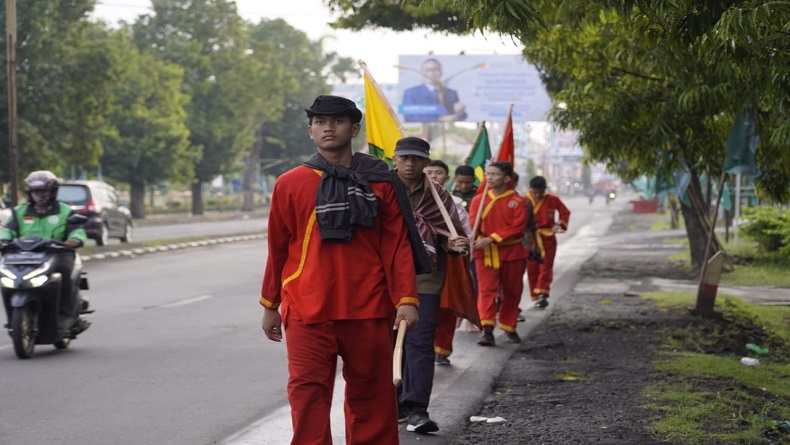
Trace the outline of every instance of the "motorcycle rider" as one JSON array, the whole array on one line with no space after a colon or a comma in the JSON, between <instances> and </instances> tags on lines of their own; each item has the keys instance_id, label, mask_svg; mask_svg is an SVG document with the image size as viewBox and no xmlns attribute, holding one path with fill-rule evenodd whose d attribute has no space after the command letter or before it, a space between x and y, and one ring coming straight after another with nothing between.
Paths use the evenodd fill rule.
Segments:
<instances>
[{"instance_id":1,"label":"motorcycle rider","mask_svg":"<svg viewBox=\"0 0 790 445\"><path fill-rule=\"evenodd\" d=\"M0 245L6 245L15 238L26 236L33 236L62 241L64 246L74 249L84 246L87 236L81 224L72 224L66 220L75 213L68 204L57 201L57 193L59 185L57 177L50 171L41 170L30 173L24 181L24 189L27 195L28 203L19 205L13 209L12 216L0 233ZM76 254L74 250L64 250L58 254L57 262L54 270L61 273L61 296L60 315L67 319L75 318L78 327L83 329L87 327L87 321L79 316L80 312L87 309L88 302L80 297L77 288L80 282L74 283L71 276L74 266Z\"/></svg>"}]
</instances>

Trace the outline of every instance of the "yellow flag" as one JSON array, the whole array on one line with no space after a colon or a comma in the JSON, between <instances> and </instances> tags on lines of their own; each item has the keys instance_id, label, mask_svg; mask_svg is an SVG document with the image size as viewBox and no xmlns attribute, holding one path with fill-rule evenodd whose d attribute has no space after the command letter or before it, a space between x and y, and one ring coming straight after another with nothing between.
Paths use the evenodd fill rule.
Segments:
<instances>
[{"instance_id":1,"label":"yellow flag","mask_svg":"<svg viewBox=\"0 0 790 445\"><path fill-rule=\"evenodd\" d=\"M375 82L370 75L366 72L364 78L365 115L367 139L370 153L386 161L391 164L394 153L395 145L398 140L403 137L387 99L380 94Z\"/></svg>"}]
</instances>

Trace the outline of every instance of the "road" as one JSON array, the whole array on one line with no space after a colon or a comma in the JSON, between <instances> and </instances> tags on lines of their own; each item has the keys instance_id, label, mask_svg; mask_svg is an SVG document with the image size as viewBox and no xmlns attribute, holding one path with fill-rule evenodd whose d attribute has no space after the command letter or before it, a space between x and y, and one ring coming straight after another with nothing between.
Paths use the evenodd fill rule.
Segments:
<instances>
[{"instance_id":1,"label":"road","mask_svg":"<svg viewBox=\"0 0 790 445\"><path fill-rule=\"evenodd\" d=\"M87 263L91 288L88 294L97 312L90 316L94 324L65 351L39 345L32 360L17 360L7 336L0 336L0 443L7 445L65 444L104 445L175 444L278 445L290 442L290 416L285 391L287 375L284 345L266 341L260 330L260 311L256 301L265 258L265 247L259 240L140 256L130 259ZM419 438L413 433L402 432L402 444L445 443L487 393L502 363L516 348L501 341L496 348L479 348L475 343L478 334L457 330L453 366L438 369L431 412L442 428L441 435ZM555 295L572 286L574 270L596 250L600 238L622 201L606 207L601 200L589 205L584 197L567 200L573 213L570 232L560 236ZM242 232L261 224L261 219L230 224L226 222L171 226L141 228L137 235L180 238L215 228L215 235L229 235L228 226L243 227ZM342 381L339 385L332 416L336 443L342 443ZM547 312L531 309L525 301L527 321L519 331L528 338L528 332Z\"/></svg>"}]
</instances>

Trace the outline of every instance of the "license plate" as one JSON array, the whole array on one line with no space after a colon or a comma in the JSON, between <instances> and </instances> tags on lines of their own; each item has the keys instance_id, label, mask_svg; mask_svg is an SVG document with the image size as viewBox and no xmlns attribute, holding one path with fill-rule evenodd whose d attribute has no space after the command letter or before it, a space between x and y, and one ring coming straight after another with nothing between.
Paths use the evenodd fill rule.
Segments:
<instances>
[{"instance_id":1,"label":"license plate","mask_svg":"<svg viewBox=\"0 0 790 445\"><path fill-rule=\"evenodd\" d=\"M45 258L47 254L40 252L21 252L19 253L9 253L4 255L3 259L6 264L35 263L41 263Z\"/></svg>"}]
</instances>

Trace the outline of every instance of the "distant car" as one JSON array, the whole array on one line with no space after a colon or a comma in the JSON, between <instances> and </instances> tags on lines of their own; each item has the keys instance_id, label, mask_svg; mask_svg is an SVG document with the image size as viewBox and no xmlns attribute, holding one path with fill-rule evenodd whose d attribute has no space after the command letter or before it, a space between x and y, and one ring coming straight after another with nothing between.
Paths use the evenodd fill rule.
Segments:
<instances>
[{"instance_id":1,"label":"distant car","mask_svg":"<svg viewBox=\"0 0 790 445\"><path fill-rule=\"evenodd\" d=\"M71 180L60 183L57 199L70 205L75 212L87 216L88 220L84 225L88 238L93 239L99 247L108 244L110 238L118 238L123 243L132 242L132 228L133 224L131 212L126 206L121 205L115 190L111 185L101 181L79 180Z\"/></svg>"}]
</instances>

